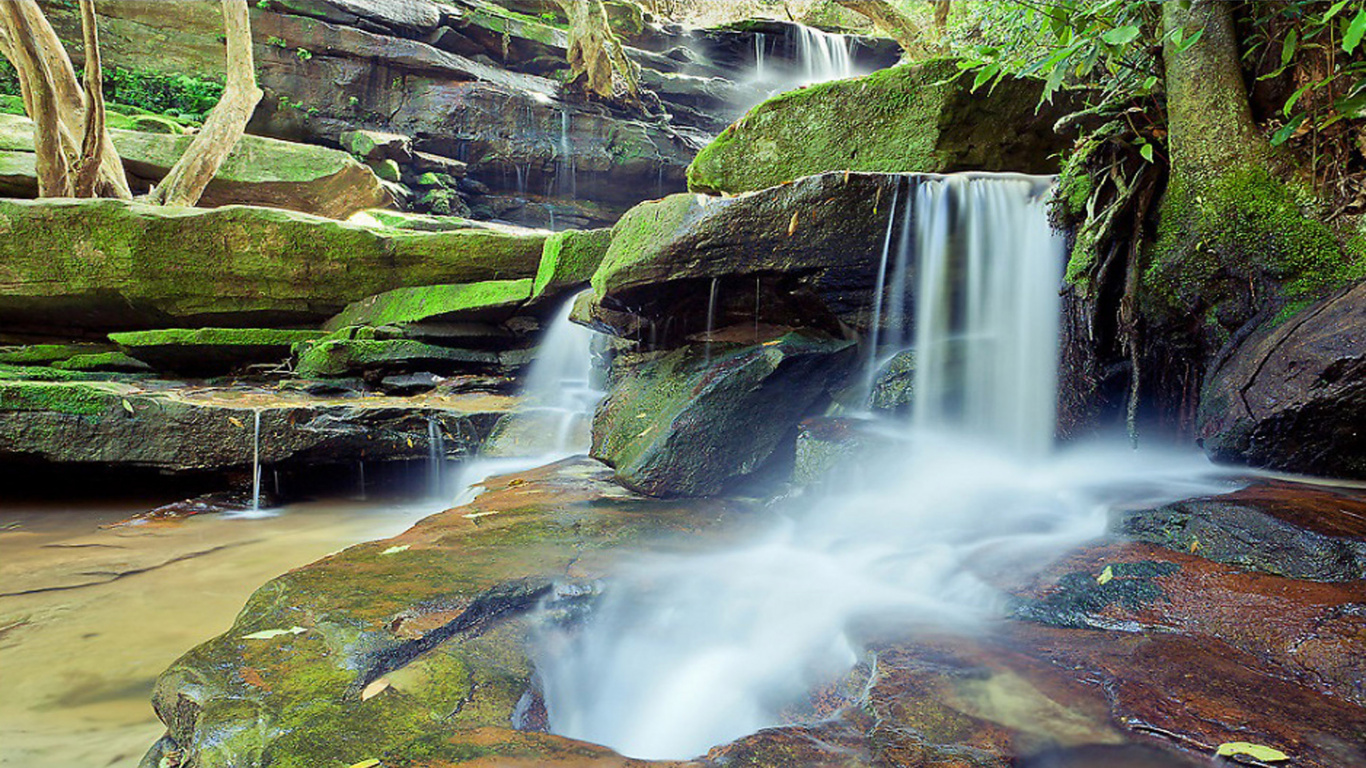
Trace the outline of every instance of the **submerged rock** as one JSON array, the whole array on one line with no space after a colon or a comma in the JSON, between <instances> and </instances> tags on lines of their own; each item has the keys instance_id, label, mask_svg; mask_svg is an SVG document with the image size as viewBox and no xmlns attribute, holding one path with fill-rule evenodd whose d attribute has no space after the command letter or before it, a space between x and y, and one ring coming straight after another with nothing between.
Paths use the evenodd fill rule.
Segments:
<instances>
[{"instance_id":1,"label":"submerged rock","mask_svg":"<svg viewBox=\"0 0 1366 768\"><path fill-rule=\"evenodd\" d=\"M1366 359L1366 282L1298 311L1283 322L1269 322L1235 348L1209 375L1200 400L1197 432L1205 451L1214 459L1309 474L1366 478Z\"/></svg>"},{"instance_id":2,"label":"submerged rock","mask_svg":"<svg viewBox=\"0 0 1366 768\"><path fill-rule=\"evenodd\" d=\"M715 194L757 190L818 173L837 170L884 172L950 172L971 170L1049 173L1058 171L1056 155L1072 144L1052 129L1058 119L1072 110L1063 98L1041 106L1042 80L1009 78L973 93L970 73L961 72L955 60L944 59L905 64L859 78L818 84L780 94L752 109L699 153L687 170L690 190Z\"/></svg>"},{"instance_id":3,"label":"submerged rock","mask_svg":"<svg viewBox=\"0 0 1366 768\"><path fill-rule=\"evenodd\" d=\"M523 230L512 232L483 229L429 232L364 227L282 210L235 206L216 209L167 208L113 200L0 201L0 320L11 332L108 331L166 326L283 327L319 324L350 303L397 287L533 277L538 266L546 233Z\"/></svg>"},{"instance_id":4,"label":"submerged rock","mask_svg":"<svg viewBox=\"0 0 1366 768\"><path fill-rule=\"evenodd\" d=\"M757 473L772 460L791 459L797 423L815 409L835 379L846 374L853 357L853 342L790 332L758 346L694 345L666 353L647 353L635 362L614 361L615 382L594 419L592 455L614 467L616 480L628 488L655 496L696 496L716 494L737 481Z\"/></svg>"}]
</instances>

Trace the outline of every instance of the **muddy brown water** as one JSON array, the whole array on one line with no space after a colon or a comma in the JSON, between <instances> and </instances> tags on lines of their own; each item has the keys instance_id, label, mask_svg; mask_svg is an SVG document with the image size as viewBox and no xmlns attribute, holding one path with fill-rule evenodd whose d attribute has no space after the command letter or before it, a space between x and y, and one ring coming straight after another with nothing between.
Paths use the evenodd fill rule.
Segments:
<instances>
[{"instance_id":1,"label":"muddy brown water","mask_svg":"<svg viewBox=\"0 0 1366 768\"><path fill-rule=\"evenodd\" d=\"M328 501L291 505L275 516L251 518L204 514L173 523L105 527L158 504L120 501L93 506L0 504L0 743L0 765L33 768L132 768L163 731L148 702L156 676L189 648L227 630L249 595L270 578L355 543L394 535L446 505L432 503Z\"/></svg>"}]
</instances>

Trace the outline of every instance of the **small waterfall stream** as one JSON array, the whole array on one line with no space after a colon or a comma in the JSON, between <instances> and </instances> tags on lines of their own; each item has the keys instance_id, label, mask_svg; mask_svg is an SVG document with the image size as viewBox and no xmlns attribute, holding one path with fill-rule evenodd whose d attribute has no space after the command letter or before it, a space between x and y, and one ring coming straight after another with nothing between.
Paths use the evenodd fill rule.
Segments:
<instances>
[{"instance_id":1,"label":"small waterfall stream","mask_svg":"<svg viewBox=\"0 0 1366 768\"><path fill-rule=\"evenodd\" d=\"M899 441L879 455L859 455L859 478L834 493L778 510L769 530L745 544L710 554L648 556L626 566L604 587L586 621L563 621L548 610L541 633L537 663L551 729L558 734L607 745L633 758L686 758L784 720L784 712L801 709L811 688L843 678L861 659L865 636L880 625L966 633L985 632L1008 608L997 582L1001 574L1029 574L1063 552L1103 532L1108 510L1119 504L1156 504L1226 487L1204 459L1193 453L1134 452L1121 442L1052 449L1062 242L1047 225L1043 203L1049 180L1031 176L975 175L910 177L897 252L889 252L897 207L890 211L878 295L886 290L884 346L897 349L906 341L891 323L913 305L916 390L911 423L884 425Z\"/></svg>"}]
</instances>

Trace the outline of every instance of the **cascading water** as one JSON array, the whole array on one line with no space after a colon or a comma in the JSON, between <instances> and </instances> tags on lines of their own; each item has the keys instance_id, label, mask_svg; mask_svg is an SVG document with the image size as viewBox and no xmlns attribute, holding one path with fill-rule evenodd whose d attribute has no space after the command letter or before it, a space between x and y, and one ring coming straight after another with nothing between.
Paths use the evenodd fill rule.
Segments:
<instances>
[{"instance_id":1,"label":"cascading water","mask_svg":"<svg viewBox=\"0 0 1366 768\"><path fill-rule=\"evenodd\" d=\"M557 611L547 612L536 660L552 732L609 746L635 758L685 758L784 720L783 712L798 709L814 686L844 677L861 657L865 639L879 627L980 633L1007 609L997 582L1001 574L1027 574L1068 548L1103 533L1107 511L1119 504L1152 504L1219 490L1225 485L1197 454L1134 453L1121 444L1076 446L1052 452L1058 300L1062 247L1043 214L1047 181L1030 176L911 177L906 263L894 265L887 282L905 281L913 266L916 366L916 409L894 450L859 459L865 473L839 496L815 499L808 510L785 510L768 533L746 545L709 555L652 555L622 569L603 590L583 624L556 621Z\"/></svg>"},{"instance_id":2,"label":"cascading water","mask_svg":"<svg viewBox=\"0 0 1366 768\"><path fill-rule=\"evenodd\" d=\"M429 491L432 496L440 496L444 490L443 477L446 458L444 435L436 417L429 413L426 418L427 425L428 467L428 477Z\"/></svg>"},{"instance_id":3,"label":"cascading water","mask_svg":"<svg viewBox=\"0 0 1366 768\"><path fill-rule=\"evenodd\" d=\"M252 475L252 497L251 512L256 513L260 512L261 506L261 473L260 454L261 432L261 411L257 408L253 413L253 452Z\"/></svg>"},{"instance_id":4,"label":"cascading water","mask_svg":"<svg viewBox=\"0 0 1366 768\"><path fill-rule=\"evenodd\" d=\"M850 48L850 38L844 35L827 33L820 30L804 26L798 26L796 39L799 59L804 67L805 83L810 84L851 77L854 73Z\"/></svg>"}]
</instances>

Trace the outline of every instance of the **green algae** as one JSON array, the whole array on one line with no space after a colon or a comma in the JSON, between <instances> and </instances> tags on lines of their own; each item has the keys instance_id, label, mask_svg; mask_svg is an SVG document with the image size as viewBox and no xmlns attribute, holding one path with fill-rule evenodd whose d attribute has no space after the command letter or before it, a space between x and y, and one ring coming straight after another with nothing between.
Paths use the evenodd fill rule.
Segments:
<instances>
[{"instance_id":1,"label":"green algae","mask_svg":"<svg viewBox=\"0 0 1366 768\"><path fill-rule=\"evenodd\" d=\"M101 415L117 401L117 396L107 389L90 384L59 382L10 382L0 381L0 411L47 411L84 416Z\"/></svg>"},{"instance_id":2,"label":"green algae","mask_svg":"<svg viewBox=\"0 0 1366 768\"><path fill-rule=\"evenodd\" d=\"M546 240L539 267L532 285L531 298L535 299L550 291L587 284L605 257L613 238L613 232L609 228L583 231L571 230L555 233Z\"/></svg>"}]
</instances>

